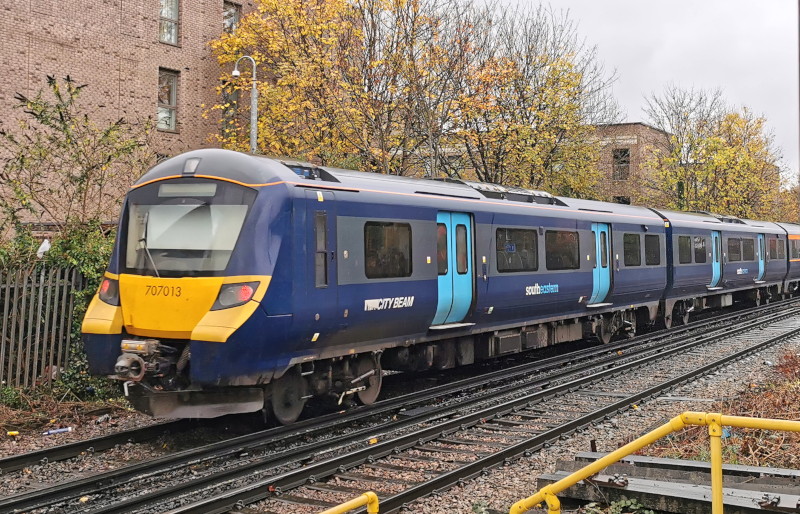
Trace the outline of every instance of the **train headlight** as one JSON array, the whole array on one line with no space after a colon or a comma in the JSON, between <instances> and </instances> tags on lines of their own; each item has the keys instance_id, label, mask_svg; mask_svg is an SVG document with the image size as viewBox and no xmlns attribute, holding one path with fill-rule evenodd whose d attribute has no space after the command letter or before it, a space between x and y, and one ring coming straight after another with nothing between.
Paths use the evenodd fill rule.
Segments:
<instances>
[{"instance_id":1,"label":"train headlight","mask_svg":"<svg viewBox=\"0 0 800 514\"><path fill-rule=\"evenodd\" d=\"M104 278L100 286L98 293L99 298L104 302L111 305L116 306L120 306L119 295L119 285L117 280L106 278Z\"/></svg>"},{"instance_id":2,"label":"train headlight","mask_svg":"<svg viewBox=\"0 0 800 514\"><path fill-rule=\"evenodd\" d=\"M220 310L245 304L252 299L260 282L245 282L247 283L224 284L221 288L217 298L211 310Z\"/></svg>"}]
</instances>

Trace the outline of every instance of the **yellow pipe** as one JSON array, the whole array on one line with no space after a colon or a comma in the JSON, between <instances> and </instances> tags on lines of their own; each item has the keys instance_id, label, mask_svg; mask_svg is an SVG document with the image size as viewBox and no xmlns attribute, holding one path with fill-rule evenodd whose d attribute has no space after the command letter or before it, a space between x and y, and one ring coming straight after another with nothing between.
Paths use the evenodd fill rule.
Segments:
<instances>
[{"instance_id":1,"label":"yellow pipe","mask_svg":"<svg viewBox=\"0 0 800 514\"><path fill-rule=\"evenodd\" d=\"M722 447L721 442L722 428L719 422L721 415L716 413L707 414L708 430L710 437L711 465L712 512L712 514L723 514L723 485L722 462Z\"/></svg>"},{"instance_id":2,"label":"yellow pipe","mask_svg":"<svg viewBox=\"0 0 800 514\"><path fill-rule=\"evenodd\" d=\"M598 473L605 468L632 453L673 432L684 428L686 424L681 416L676 416L667 423L649 433L642 436L611 453L553 484L547 486L535 494L514 504L509 511L510 514L519 514L523 513L544 501L548 503L549 514L560 514L560 506L554 506L548 499L578 482Z\"/></svg>"},{"instance_id":3,"label":"yellow pipe","mask_svg":"<svg viewBox=\"0 0 800 514\"><path fill-rule=\"evenodd\" d=\"M793 421L773 419L759 419L736 416L728 416L717 413L708 413L688 411L672 418L669 422L551 485L546 486L535 494L515 503L509 510L509 514L521 514L545 501L548 506L548 514L560 514L560 503L556 494L591 476L628 455L675 431L681 430L688 425L708 426L711 439L712 503L712 514L723 514L722 450L721 446L722 426L800 432L800 421Z\"/></svg>"},{"instance_id":4,"label":"yellow pipe","mask_svg":"<svg viewBox=\"0 0 800 514\"><path fill-rule=\"evenodd\" d=\"M374 492L368 491L360 496L340 505L331 508L321 512L320 514L342 514L352 510L366 505L368 514L378 514L379 510L379 501L378 497Z\"/></svg>"}]
</instances>

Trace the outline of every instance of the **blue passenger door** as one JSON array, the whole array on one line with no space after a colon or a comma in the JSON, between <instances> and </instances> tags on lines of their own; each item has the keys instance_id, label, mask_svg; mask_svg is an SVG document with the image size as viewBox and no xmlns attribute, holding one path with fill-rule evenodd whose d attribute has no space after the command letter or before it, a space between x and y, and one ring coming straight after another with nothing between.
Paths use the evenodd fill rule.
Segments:
<instances>
[{"instance_id":1,"label":"blue passenger door","mask_svg":"<svg viewBox=\"0 0 800 514\"><path fill-rule=\"evenodd\" d=\"M336 206L333 193L328 191L312 191L306 191L307 208L306 255L311 256L307 265L306 276L309 282L307 289L307 305L314 310L315 315L325 311L323 319L329 318L338 311L338 306L336 252Z\"/></svg>"},{"instance_id":2,"label":"blue passenger door","mask_svg":"<svg viewBox=\"0 0 800 514\"><path fill-rule=\"evenodd\" d=\"M758 264L759 268L758 275L756 279L755 278L756 282L763 282L765 273L766 263L766 255L765 234L758 234L758 246L757 250L758 254Z\"/></svg>"},{"instance_id":3,"label":"blue passenger door","mask_svg":"<svg viewBox=\"0 0 800 514\"><path fill-rule=\"evenodd\" d=\"M595 247L596 256L593 271L593 288L592 295L589 301L589 305L602 303L608 295L611 283L610 234L610 229L608 224L600 223L592 223L592 231L595 243Z\"/></svg>"},{"instance_id":4,"label":"blue passenger door","mask_svg":"<svg viewBox=\"0 0 800 514\"><path fill-rule=\"evenodd\" d=\"M711 231L712 239L712 280L708 287L719 287L722 274L722 258L721 231Z\"/></svg>"},{"instance_id":5,"label":"blue passenger door","mask_svg":"<svg viewBox=\"0 0 800 514\"><path fill-rule=\"evenodd\" d=\"M438 280L438 297L437 310L432 324L437 325L461 322L466 317L472 304L473 296L473 251L471 215L463 213L439 212L437 216L437 258Z\"/></svg>"}]
</instances>

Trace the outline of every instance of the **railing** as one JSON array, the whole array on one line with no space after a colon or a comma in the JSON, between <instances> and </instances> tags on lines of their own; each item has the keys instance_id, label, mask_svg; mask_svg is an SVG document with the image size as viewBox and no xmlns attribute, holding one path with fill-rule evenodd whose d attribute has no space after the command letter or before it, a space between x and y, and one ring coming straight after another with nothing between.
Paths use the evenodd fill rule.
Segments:
<instances>
[{"instance_id":1,"label":"railing","mask_svg":"<svg viewBox=\"0 0 800 514\"><path fill-rule=\"evenodd\" d=\"M75 292L85 288L84 279L76 269L36 267L24 270L0 270L0 360L0 385L20 387L30 387L43 383L48 383L57 378L68 362Z\"/></svg>"},{"instance_id":2,"label":"railing","mask_svg":"<svg viewBox=\"0 0 800 514\"><path fill-rule=\"evenodd\" d=\"M349 511L366 505L368 514L377 514L379 511L379 501L377 496L374 492L368 491L360 496L340 505L321 512L320 514L343 514Z\"/></svg>"},{"instance_id":3,"label":"railing","mask_svg":"<svg viewBox=\"0 0 800 514\"><path fill-rule=\"evenodd\" d=\"M555 483L545 487L535 494L514 504L510 510L510 514L521 514L543 502L548 505L548 514L560 514L560 503L556 495L571 486L597 473L608 466L671 433L682 429L689 425L709 426L711 463L712 514L722 514L723 508L722 443L721 445L722 426L800 432L800 422L774 419L762 419L723 415L718 413L685 412L673 418L669 422Z\"/></svg>"}]
</instances>

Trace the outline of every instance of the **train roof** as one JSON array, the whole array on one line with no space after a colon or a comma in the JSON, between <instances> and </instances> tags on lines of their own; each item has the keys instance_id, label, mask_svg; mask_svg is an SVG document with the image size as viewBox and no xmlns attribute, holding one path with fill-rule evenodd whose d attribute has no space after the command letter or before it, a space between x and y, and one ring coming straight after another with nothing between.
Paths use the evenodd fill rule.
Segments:
<instances>
[{"instance_id":1,"label":"train roof","mask_svg":"<svg viewBox=\"0 0 800 514\"><path fill-rule=\"evenodd\" d=\"M579 218L594 218L593 213L603 213L603 218L596 221L609 220L616 216L638 218L646 223L661 222L663 217L677 226L707 227L710 223L720 230L749 231L756 229L784 232L778 224L719 215L706 212L688 212L650 209L645 207L555 196L546 192L523 188L449 178L443 179L424 179L357 171L317 165L301 161L248 154L222 149L200 149L181 154L157 164L135 183L134 187L169 177L190 176L219 177L255 187L282 182L290 184L311 186L316 182L318 187L368 192L413 194L433 200L462 199L490 202L493 206L504 205L511 207L527 204L531 207L541 206L550 212L543 215L558 216L558 212L572 212ZM788 232L800 234L800 225L781 224Z\"/></svg>"}]
</instances>

